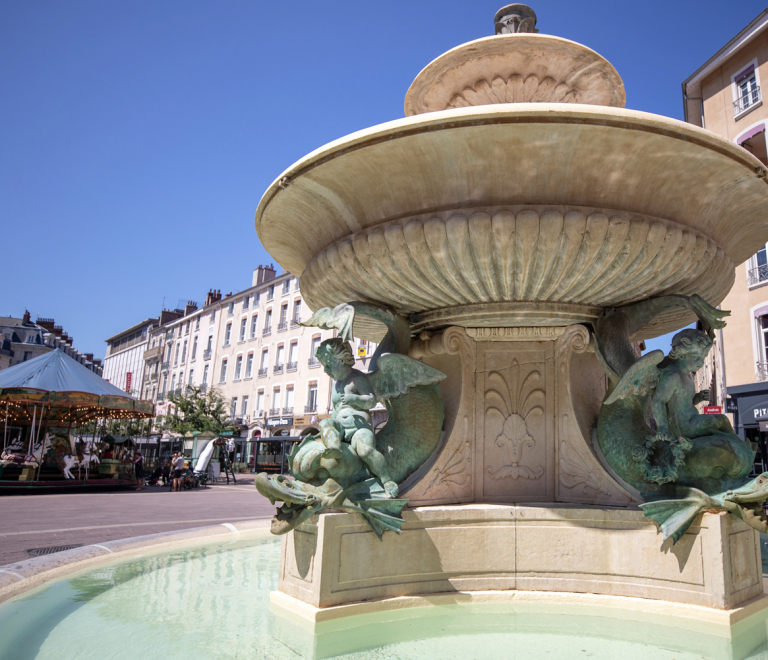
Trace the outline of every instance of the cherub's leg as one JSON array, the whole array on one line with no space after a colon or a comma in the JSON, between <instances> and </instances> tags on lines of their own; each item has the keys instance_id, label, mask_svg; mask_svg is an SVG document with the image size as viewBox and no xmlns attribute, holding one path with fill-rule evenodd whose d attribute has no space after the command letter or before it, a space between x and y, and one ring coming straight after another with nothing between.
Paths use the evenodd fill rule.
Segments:
<instances>
[{"instance_id":1,"label":"cherub's leg","mask_svg":"<svg viewBox=\"0 0 768 660\"><path fill-rule=\"evenodd\" d=\"M321 435L321 439L326 448L322 458L333 459L341 458L342 454L341 449L341 444L343 436L343 429L333 420L329 418L320 421L319 428Z\"/></svg>"},{"instance_id":2,"label":"cherub's leg","mask_svg":"<svg viewBox=\"0 0 768 660\"><path fill-rule=\"evenodd\" d=\"M387 497L392 498L397 497L399 490L397 485L390 477L384 456L376 449L375 435L370 429L359 429L354 435L352 439L352 447L360 458L368 467L371 472L380 479L384 487Z\"/></svg>"}]
</instances>

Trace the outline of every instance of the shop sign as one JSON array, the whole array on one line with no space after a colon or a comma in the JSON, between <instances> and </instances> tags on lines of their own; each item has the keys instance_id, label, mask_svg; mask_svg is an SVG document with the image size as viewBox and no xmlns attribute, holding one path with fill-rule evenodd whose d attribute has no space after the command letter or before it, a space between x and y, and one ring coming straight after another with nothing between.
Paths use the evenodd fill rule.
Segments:
<instances>
[{"instance_id":1,"label":"shop sign","mask_svg":"<svg viewBox=\"0 0 768 660\"><path fill-rule=\"evenodd\" d=\"M266 421L266 426L270 428L274 427L285 426L293 426L294 417L283 417L281 418L268 418Z\"/></svg>"},{"instance_id":2,"label":"shop sign","mask_svg":"<svg viewBox=\"0 0 768 660\"><path fill-rule=\"evenodd\" d=\"M761 421L763 422L759 422L759 430L764 433L768 432L768 422Z\"/></svg>"},{"instance_id":3,"label":"shop sign","mask_svg":"<svg viewBox=\"0 0 768 660\"><path fill-rule=\"evenodd\" d=\"M768 407L756 407L753 410L754 416L756 420L768 418Z\"/></svg>"},{"instance_id":4,"label":"shop sign","mask_svg":"<svg viewBox=\"0 0 768 660\"><path fill-rule=\"evenodd\" d=\"M737 400L729 397L730 398L726 398L726 412L731 413L738 413L738 407Z\"/></svg>"},{"instance_id":5,"label":"shop sign","mask_svg":"<svg viewBox=\"0 0 768 660\"><path fill-rule=\"evenodd\" d=\"M704 414L722 414L722 407L720 406L704 406L703 409Z\"/></svg>"},{"instance_id":6,"label":"shop sign","mask_svg":"<svg viewBox=\"0 0 768 660\"><path fill-rule=\"evenodd\" d=\"M127 372L126 375L126 382L125 391L129 394L131 390L132 378L132 372Z\"/></svg>"},{"instance_id":7,"label":"shop sign","mask_svg":"<svg viewBox=\"0 0 768 660\"><path fill-rule=\"evenodd\" d=\"M306 417L294 417L294 423L296 427L303 426L307 424Z\"/></svg>"}]
</instances>

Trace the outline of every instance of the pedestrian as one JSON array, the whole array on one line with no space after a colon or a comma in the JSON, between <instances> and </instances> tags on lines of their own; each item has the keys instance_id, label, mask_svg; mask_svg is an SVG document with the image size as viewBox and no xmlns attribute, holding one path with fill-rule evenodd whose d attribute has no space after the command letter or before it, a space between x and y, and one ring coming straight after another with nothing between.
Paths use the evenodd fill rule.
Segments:
<instances>
[{"instance_id":1,"label":"pedestrian","mask_svg":"<svg viewBox=\"0 0 768 660\"><path fill-rule=\"evenodd\" d=\"M165 459L162 464L161 473L163 483L164 487L168 485L171 479L171 467L169 459Z\"/></svg>"},{"instance_id":2,"label":"pedestrian","mask_svg":"<svg viewBox=\"0 0 768 660\"><path fill-rule=\"evenodd\" d=\"M181 487L181 478L183 470L184 462L184 458L181 452L178 452L175 456L173 463L173 484L172 491L180 491Z\"/></svg>"},{"instance_id":3,"label":"pedestrian","mask_svg":"<svg viewBox=\"0 0 768 660\"><path fill-rule=\"evenodd\" d=\"M144 476L144 468L143 457L140 451L138 449L135 454L134 459L135 474L137 481L137 486L136 490L141 492L142 488L142 483Z\"/></svg>"}]
</instances>

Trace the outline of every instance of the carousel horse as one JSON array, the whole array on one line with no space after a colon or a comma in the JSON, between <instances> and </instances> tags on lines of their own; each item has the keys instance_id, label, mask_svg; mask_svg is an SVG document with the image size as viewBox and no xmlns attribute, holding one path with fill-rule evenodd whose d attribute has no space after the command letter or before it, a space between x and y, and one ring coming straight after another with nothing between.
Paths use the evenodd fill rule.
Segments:
<instances>
[{"instance_id":1,"label":"carousel horse","mask_svg":"<svg viewBox=\"0 0 768 660\"><path fill-rule=\"evenodd\" d=\"M49 434L46 433L42 442L39 446L34 449L31 453L24 454L19 452L14 452L11 447L3 451L0 456L0 460L6 463L37 467L40 465L45 450L50 443Z\"/></svg>"},{"instance_id":2,"label":"carousel horse","mask_svg":"<svg viewBox=\"0 0 768 660\"><path fill-rule=\"evenodd\" d=\"M77 443L76 448L76 453L72 454L66 450L65 446L61 442L56 446L55 459L58 466L62 472L65 479L73 479L75 478L71 471L72 467L84 467L89 468L92 462L100 463L95 444L92 440Z\"/></svg>"}]
</instances>

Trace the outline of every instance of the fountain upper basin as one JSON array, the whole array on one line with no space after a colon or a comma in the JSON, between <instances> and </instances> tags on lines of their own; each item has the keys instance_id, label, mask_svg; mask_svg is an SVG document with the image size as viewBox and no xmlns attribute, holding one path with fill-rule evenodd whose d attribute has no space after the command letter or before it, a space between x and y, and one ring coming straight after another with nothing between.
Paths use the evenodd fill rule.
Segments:
<instances>
[{"instance_id":1,"label":"fountain upper basin","mask_svg":"<svg viewBox=\"0 0 768 660\"><path fill-rule=\"evenodd\" d=\"M314 151L284 172L265 193L255 215L260 241L282 266L301 276L302 293L312 309L352 300L381 302L410 318L415 331L452 325L477 326L564 325L592 320L604 309L664 293L699 294L716 306L733 286L734 265L743 262L768 240L768 227L763 213L768 197L763 165L744 149L712 133L676 120L622 108L569 104L519 103L480 106L427 113L362 130ZM636 338L654 337L692 322L687 313L674 312L661 317Z\"/></svg>"}]
</instances>

